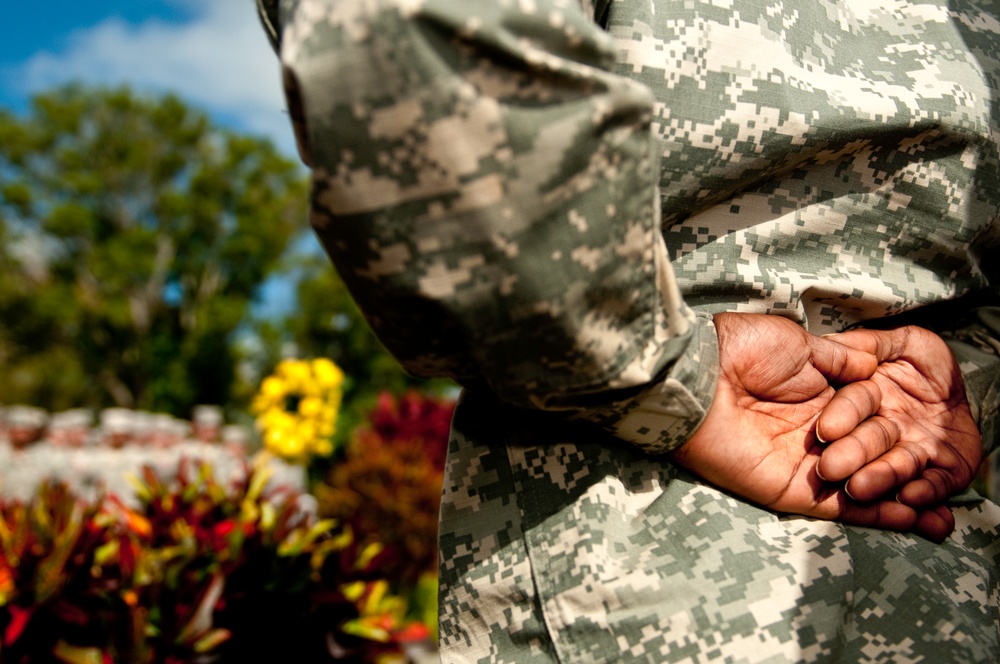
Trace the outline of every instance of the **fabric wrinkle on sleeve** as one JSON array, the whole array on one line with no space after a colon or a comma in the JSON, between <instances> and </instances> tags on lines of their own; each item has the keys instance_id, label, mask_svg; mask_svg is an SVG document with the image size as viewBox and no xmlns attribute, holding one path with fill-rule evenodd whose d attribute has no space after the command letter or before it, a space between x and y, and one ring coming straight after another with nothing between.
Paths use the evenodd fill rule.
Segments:
<instances>
[{"instance_id":1,"label":"fabric wrinkle on sleeve","mask_svg":"<svg viewBox=\"0 0 1000 664\"><path fill-rule=\"evenodd\" d=\"M445 0L377 0L369 2L302 1L282 4L280 49L291 109L298 109L300 148L313 169L312 225L380 340L415 376L451 376L466 384L485 383L502 399L515 406L573 411L656 452L680 445L699 424L712 398L717 354L713 328L685 307L673 278L658 222L658 145L649 129L653 99L646 87L610 72L615 59L615 43L577 7L555 0L456 3ZM657 413L663 422L634 426L640 413Z\"/></svg>"},{"instance_id":2,"label":"fabric wrinkle on sleeve","mask_svg":"<svg viewBox=\"0 0 1000 664\"><path fill-rule=\"evenodd\" d=\"M984 306L975 308L969 315L966 324L961 328L939 332L956 357L964 380L966 396L974 418L978 425L982 436L986 455L1000 448L1000 306Z\"/></svg>"}]
</instances>

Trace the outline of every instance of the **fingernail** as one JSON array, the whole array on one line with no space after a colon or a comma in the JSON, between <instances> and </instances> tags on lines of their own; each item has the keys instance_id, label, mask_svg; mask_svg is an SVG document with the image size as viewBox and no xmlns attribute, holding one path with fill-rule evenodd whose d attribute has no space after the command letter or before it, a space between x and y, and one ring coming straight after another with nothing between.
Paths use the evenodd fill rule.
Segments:
<instances>
[{"instance_id":1,"label":"fingernail","mask_svg":"<svg viewBox=\"0 0 1000 664\"><path fill-rule=\"evenodd\" d=\"M814 428L814 434L819 443L825 444L823 445L828 444L829 441L824 438L819 432L818 422Z\"/></svg>"},{"instance_id":2,"label":"fingernail","mask_svg":"<svg viewBox=\"0 0 1000 664\"><path fill-rule=\"evenodd\" d=\"M896 503L897 502L901 504L904 504L901 499L901 492L897 492L897 493L895 496Z\"/></svg>"},{"instance_id":3,"label":"fingernail","mask_svg":"<svg viewBox=\"0 0 1000 664\"><path fill-rule=\"evenodd\" d=\"M845 483L844 488L845 493L853 500L857 501L857 500L851 493L849 489L849 483Z\"/></svg>"},{"instance_id":4,"label":"fingernail","mask_svg":"<svg viewBox=\"0 0 1000 664\"><path fill-rule=\"evenodd\" d=\"M823 476L821 472L818 463L815 468L815 471L817 475L821 480L826 481L830 481L825 477Z\"/></svg>"}]
</instances>

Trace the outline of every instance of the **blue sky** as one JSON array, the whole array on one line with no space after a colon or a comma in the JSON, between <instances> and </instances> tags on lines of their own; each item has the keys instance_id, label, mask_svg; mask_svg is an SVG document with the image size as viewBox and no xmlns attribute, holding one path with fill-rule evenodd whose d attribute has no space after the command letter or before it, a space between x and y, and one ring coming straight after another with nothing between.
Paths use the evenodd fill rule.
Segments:
<instances>
[{"instance_id":1,"label":"blue sky","mask_svg":"<svg viewBox=\"0 0 1000 664\"><path fill-rule=\"evenodd\" d=\"M269 137L284 151L294 157L294 142L285 111L276 59L257 20L253 0L48 0L43 3L4 1L5 36L0 42L0 105L23 113L31 94L71 80L104 85L128 84L140 91L173 91L190 103L208 112L216 121L239 130Z\"/></svg>"},{"instance_id":2,"label":"blue sky","mask_svg":"<svg viewBox=\"0 0 1000 664\"><path fill-rule=\"evenodd\" d=\"M253 0L47 0L43 3L3 0L6 29L0 43L0 105L20 114L26 111L31 94L70 81L112 86L127 84L139 91L159 93L169 91L206 112L219 124L271 139L289 158L298 159L281 89L278 62L259 24ZM285 279L276 279L266 283L258 313L276 315L291 305L291 284ZM309 232L297 246L301 250L318 251L318 244Z\"/></svg>"}]
</instances>

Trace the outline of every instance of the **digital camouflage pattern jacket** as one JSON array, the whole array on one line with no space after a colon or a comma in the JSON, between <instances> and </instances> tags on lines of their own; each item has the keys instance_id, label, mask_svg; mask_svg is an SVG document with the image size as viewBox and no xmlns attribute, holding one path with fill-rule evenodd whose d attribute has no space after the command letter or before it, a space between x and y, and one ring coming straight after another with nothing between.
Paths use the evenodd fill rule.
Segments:
<instances>
[{"instance_id":1,"label":"digital camouflage pattern jacket","mask_svg":"<svg viewBox=\"0 0 1000 664\"><path fill-rule=\"evenodd\" d=\"M969 400L989 448L998 440L1000 235L1000 3L966 0L354 0L258 0L263 23L278 51L301 156L313 172L312 224L381 341L416 375L454 377L466 387L454 423L441 517L441 651L445 662L1000 662L1000 508L971 494L954 501L958 530L941 546L910 536L772 513L702 483L661 456L686 441L710 406L719 360L712 313L736 311L783 315L818 333L903 320L933 328L947 339L961 363Z\"/></svg>"}]
</instances>

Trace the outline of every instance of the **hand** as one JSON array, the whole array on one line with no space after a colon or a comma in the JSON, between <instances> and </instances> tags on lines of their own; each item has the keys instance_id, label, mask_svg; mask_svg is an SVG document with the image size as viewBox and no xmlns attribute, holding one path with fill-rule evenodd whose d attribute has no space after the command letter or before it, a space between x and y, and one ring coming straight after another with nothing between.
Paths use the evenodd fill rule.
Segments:
<instances>
[{"instance_id":1,"label":"hand","mask_svg":"<svg viewBox=\"0 0 1000 664\"><path fill-rule=\"evenodd\" d=\"M903 531L917 528L917 533L937 539L939 532L922 532L916 509L892 500L862 503L852 500L841 485L824 481L816 471L825 447L815 436L816 419L835 395L830 383L854 383L842 389L838 407L825 415L826 425L846 434L852 430L867 448L887 447L886 432L875 426L857 426L878 410L879 404L868 378L876 371L877 359L872 352L854 349L809 334L793 322L775 315L721 314L714 317L720 347L720 373L714 401L702 425L688 441L672 454L675 461L713 484L770 509L860 525Z\"/></svg>"},{"instance_id":2,"label":"hand","mask_svg":"<svg viewBox=\"0 0 1000 664\"><path fill-rule=\"evenodd\" d=\"M870 381L854 384L851 395L835 397L816 423L819 438L833 441L822 453L818 469L822 477L832 481L848 480L845 488L849 495L860 501L873 501L898 490L898 501L922 512L923 528L954 529L954 520L944 501L969 487L983 459L983 442L965 397L963 378L954 355L939 336L922 328L911 326L885 331L859 329L827 337L853 348L874 354L881 363ZM858 426L883 429L885 433L859 438L848 429L873 407L868 399L878 399L877 414Z\"/></svg>"}]
</instances>

